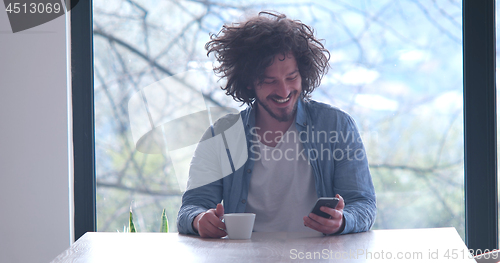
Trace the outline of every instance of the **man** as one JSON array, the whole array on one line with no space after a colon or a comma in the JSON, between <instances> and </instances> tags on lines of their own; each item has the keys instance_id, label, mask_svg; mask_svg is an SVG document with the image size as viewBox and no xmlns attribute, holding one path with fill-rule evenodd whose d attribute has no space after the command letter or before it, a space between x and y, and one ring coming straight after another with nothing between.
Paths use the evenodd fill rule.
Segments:
<instances>
[{"instance_id":1,"label":"man","mask_svg":"<svg viewBox=\"0 0 500 263\"><path fill-rule=\"evenodd\" d=\"M213 70L227 79L227 84L222 89L236 100L250 106L236 115L229 115L218 120L204 136L203 141L221 133L235 123L234 118L241 118L247 149L244 153L247 157L242 167L234 167L234 150L230 153L225 140L227 154L222 150L198 146L190 166L190 179L215 177L220 179L186 191L183 196L178 218L179 233L198 234L202 237L216 238L225 236L225 225L220 219L224 213L251 212L257 214L253 231L316 231L327 235L368 231L373 224L376 213L375 195L364 148L353 119L341 110L309 99L310 93L320 85L321 78L328 70L329 53L314 35L312 29L299 21L294 21L281 14L262 12L258 16L243 23L226 26L206 44L207 54L214 53L219 65ZM310 212L317 198L335 196L341 200L335 208L321 207L322 211L328 214L331 218L324 218ZM221 168L228 157L233 170L226 177Z\"/></svg>"}]
</instances>

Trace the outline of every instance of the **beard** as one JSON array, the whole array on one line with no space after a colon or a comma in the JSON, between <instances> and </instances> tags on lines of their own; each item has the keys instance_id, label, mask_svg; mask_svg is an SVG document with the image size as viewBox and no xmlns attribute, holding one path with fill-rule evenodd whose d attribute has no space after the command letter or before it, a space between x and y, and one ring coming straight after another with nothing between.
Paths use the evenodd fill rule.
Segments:
<instances>
[{"instance_id":1,"label":"beard","mask_svg":"<svg viewBox=\"0 0 500 263\"><path fill-rule=\"evenodd\" d=\"M279 122L286 122L292 120L295 116L295 114L297 110L298 100L294 103L292 110L288 113L286 109L278 109L278 113L273 112L267 104L263 102L257 97L256 96L256 101L271 117L275 119Z\"/></svg>"}]
</instances>

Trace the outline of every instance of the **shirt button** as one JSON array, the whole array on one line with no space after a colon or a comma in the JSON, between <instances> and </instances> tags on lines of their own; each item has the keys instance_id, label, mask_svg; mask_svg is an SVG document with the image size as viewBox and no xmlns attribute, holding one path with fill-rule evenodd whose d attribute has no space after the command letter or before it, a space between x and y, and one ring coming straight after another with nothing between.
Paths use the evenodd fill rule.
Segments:
<instances>
[{"instance_id":1,"label":"shirt button","mask_svg":"<svg viewBox=\"0 0 500 263\"><path fill-rule=\"evenodd\" d=\"M243 198L241 202L244 204L246 203L246 200L244 199Z\"/></svg>"},{"instance_id":2,"label":"shirt button","mask_svg":"<svg viewBox=\"0 0 500 263\"><path fill-rule=\"evenodd\" d=\"M247 173L251 173L251 169L247 169Z\"/></svg>"},{"instance_id":3,"label":"shirt button","mask_svg":"<svg viewBox=\"0 0 500 263\"><path fill-rule=\"evenodd\" d=\"M303 122L303 125L306 126L306 122Z\"/></svg>"}]
</instances>

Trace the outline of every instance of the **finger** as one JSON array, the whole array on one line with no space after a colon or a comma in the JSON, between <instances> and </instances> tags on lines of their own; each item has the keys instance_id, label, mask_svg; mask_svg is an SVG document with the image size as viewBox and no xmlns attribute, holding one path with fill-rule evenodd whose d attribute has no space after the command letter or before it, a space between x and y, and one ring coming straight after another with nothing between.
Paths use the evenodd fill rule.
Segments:
<instances>
[{"instance_id":1,"label":"finger","mask_svg":"<svg viewBox=\"0 0 500 263\"><path fill-rule=\"evenodd\" d=\"M333 230L332 230L325 226L320 224L314 220L306 216L305 218L304 216L304 225L312 229L322 233L328 234L333 233Z\"/></svg>"},{"instance_id":2,"label":"finger","mask_svg":"<svg viewBox=\"0 0 500 263\"><path fill-rule=\"evenodd\" d=\"M307 218L309 219L308 221L304 220L307 227L308 225L312 228L323 233L328 234L334 233L338 231L340 228L342 223L342 219L327 219L311 213Z\"/></svg>"},{"instance_id":3,"label":"finger","mask_svg":"<svg viewBox=\"0 0 500 263\"><path fill-rule=\"evenodd\" d=\"M225 231L218 228L216 228L212 226L211 228L207 229L211 234L209 235L212 237L213 237L217 238L226 236L228 234Z\"/></svg>"},{"instance_id":4,"label":"finger","mask_svg":"<svg viewBox=\"0 0 500 263\"><path fill-rule=\"evenodd\" d=\"M339 200L339 201L336 207L337 210L343 210L345 206L345 202L343 198L343 197L338 194L336 196Z\"/></svg>"},{"instance_id":5,"label":"finger","mask_svg":"<svg viewBox=\"0 0 500 263\"><path fill-rule=\"evenodd\" d=\"M321 208L320 206L320 211L326 213L331 216L332 219L340 219L342 216L342 210L334 209L329 207L323 206Z\"/></svg>"},{"instance_id":6,"label":"finger","mask_svg":"<svg viewBox=\"0 0 500 263\"><path fill-rule=\"evenodd\" d=\"M207 217L207 221L215 228L225 229L225 225L221 220L221 219L213 214L211 214L211 215Z\"/></svg>"},{"instance_id":7,"label":"finger","mask_svg":"<svg viewBox=\"0 0 500 263\"><path fill-rule=\"evenodd\" d=\"M215 213L217 217L222 218L222 217L224 214L224 209L223 205L219 203L220 204L217 204L216 208Z\"/></svg>"},{"instance_id":8,"label":"finger","mask_svg":"<svg viewBox=\"0 0 500 263\"><path fill-rule=\"evenodd\" d=\"M213 214L209 219L208 217L199 221L199 230L200 236L205 237L222 237L226 235L226 232L222 229L225 229L225 225L216 217ZM218 225L217 221L222 224ZM216 219L213 222L212 219Z\"/></svg>"},{"instance_id":9,"label":"finger","mask_svg":"<svg viewBox=\"0 0 500 263\"><path fill-rule=\"evenodd\" d=\"M199 228L203 227L206 228L210 228L210 224L213 228L217 228L225 229L225 225L215 214L215 210L213 209L211 209L202 215L198 222Z\"/></svg>"},{"instance_id":10,"label":"finger","mask_svg":"<svg viewBox=\"0 0 500 263\"><path fill-rule=\"evenodd\" d=\"M331 225L331 220L317 215L313 213L310 213L308 217L313 221L321 225Z\"/></svg>"},{"instance_id":11,"label":"finger","mask_svg":"<svg viewBox=\"0 0 500 263\"><path fill-rule=\"evenodd\" d=\"M208 227L200 227L201 233L200 231L200 236L203 237L217 238L226 236L227 234L226 232L217 228L210 224Z\"/></svg>"}]
</instances>

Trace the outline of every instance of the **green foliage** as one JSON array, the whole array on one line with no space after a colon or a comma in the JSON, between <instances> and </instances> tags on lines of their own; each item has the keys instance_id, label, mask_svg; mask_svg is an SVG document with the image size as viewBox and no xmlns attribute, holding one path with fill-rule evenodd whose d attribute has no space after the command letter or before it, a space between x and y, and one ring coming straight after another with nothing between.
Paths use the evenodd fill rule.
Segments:
<instances>
[{"instance_id":1,"label":"green foliage","mask_svg":"<svg viewBox=\"0 0 500 263\"><path fill-rule=\"evenodd\" d=\"M168 223L168 219L166 215L166 209L163 209L161 217L161 227L159 232L166 233L168 233L168 228L169 230ZM130 209L129 214L129 225L128 229L124 227L124 232L134 233L137 232L135 226L133 222L133 214L132 209Z\"/></svg>"},{"instance_id":2,"label":"green foliage","mask_svg":"<svg viewBox=\"0 0 500 263\"><path fill-rule=\"evenodd\" d=\"M132 208L129 213L130 213L129 218L129 232L131 233L135 233L136 231L135 225L134 225L133 221L133 217Z\"/></svg>"}]
</instances>

